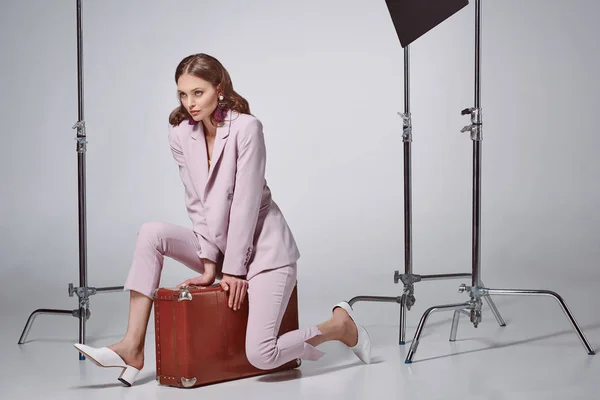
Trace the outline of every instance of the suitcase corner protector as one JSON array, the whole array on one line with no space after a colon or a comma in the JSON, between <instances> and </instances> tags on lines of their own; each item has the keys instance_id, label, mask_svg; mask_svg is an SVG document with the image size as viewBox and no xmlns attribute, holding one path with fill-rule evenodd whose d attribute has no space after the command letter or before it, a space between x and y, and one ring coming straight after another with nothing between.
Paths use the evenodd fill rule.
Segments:
<instances>
[{"instance_id":1,"label":"suitcase corner protector","mask_svg":"<svg viewBox=\"0 0 600 400\"><path fill-rule=\"evenodd\" d=\"M197 381L198 380L194 377L192 378L188 378L182 377L181 380L183 387L187 388L192 387L194 386Z\"/></svg>"}]
</instances>

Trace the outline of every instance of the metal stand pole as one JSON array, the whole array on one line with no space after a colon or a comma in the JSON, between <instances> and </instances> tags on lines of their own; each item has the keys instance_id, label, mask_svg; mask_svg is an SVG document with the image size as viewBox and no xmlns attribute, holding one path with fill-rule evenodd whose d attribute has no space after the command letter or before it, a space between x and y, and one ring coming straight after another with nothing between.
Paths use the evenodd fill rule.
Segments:
<instances>
[{"instance_id":1,"label":"metal stand pole","mask_svg":"<svg viewBox=\"0 0 600 400\"><path fill-rule=\"evenodd\" d=\"M481 53L481 0L475 0L475 107L463 110L461 115L471 115L471 125L464 127L460 132L470 132L473 143L473 184L472 227L472 262L471 287L463 284L459 287L459 292L469 292L470 300L464 303L435 306L426 310L421 319L406 359L404 363L411 363L418 346L425 323L432 312L454 310L453 318L450 336L450 341L454 341L456 337L460 314L468 315L475 328L477 328L482 319L482 298L488 300L490 295L525 296L549 296L556 299L575 330L588 355L595 355L594 351L587 340L561 296L554 292L546 290L502 289L487 289L481 281L481 185L482 129L480 57Z\"/></svg>"},{"instance_id":2,"label":"metal stand pole","mask_svg":"<svg viewBox=\"0 0 600 400\"><path fill-rule=\"evenodd\" d=\"M82 21L81 0L76 0L77 16L77 47L78 89L78 120L73 127L77 132L76 139L77 143L76 148L78 159L78 185L79 261L79 287L74 287L73 283L69 284L68 289L69 297L78 296L79 300L79 308L74 310L38 309L31 313L27 321L20 338L18 344L23 344L36 317L41 314L70 315L79 319L79 343L85 344L86 332L86 322L92 314L89 308L89 297L100 292L117 292L123 290L123 286L96 288L87 286L87 232L86 209L86 137L84 115L83 68ZM78 359L85 360L84 355L80 353Z\"/></svg>"},{"instance_id":3,"label":"metal stand pole","mask_svg":"<svg viewBox=\"0 0 600 400\"><path fill-rule=\"evenodd\" d=\"M404 168L404 237L405 241L404 252L404 258L405 270L404 275L395 270L394 283L402 282L404 286L402 296L394 297L372 296L357 296L348 301L351 306L358 301L393 302L400 304L399 341L400 346L405 344L406 326L406 314L416 302L414 294L414 283L425 281L466 278L471 277L472 273L457 273L422 275L414 274L412 264L412 182L411 163L412 121L410 107L410 55L409 44L404 49L404 113L398 113L403 119ZM485 298L500 326L505 326L505 323L491 298Z\"/></svg>"}]
</instances>

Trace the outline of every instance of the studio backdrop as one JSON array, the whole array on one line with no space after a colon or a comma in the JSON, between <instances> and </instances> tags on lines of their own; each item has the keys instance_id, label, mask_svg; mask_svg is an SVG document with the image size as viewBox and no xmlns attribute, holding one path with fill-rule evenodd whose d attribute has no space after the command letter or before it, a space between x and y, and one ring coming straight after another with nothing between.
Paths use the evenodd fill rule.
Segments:
<instances>
[{"instance_id":1,"label":"studio backdrop","mask_svg":"<svg viewBox=\"0 0 600 400\"><path fill-rule=\"evenodd\" d=\"M323 318L326 306L362 293L397 296L403 287L393 281L394 271L404 269L403 151L404 67L403 51L385 2L360 0L219 2L84 1L84 86L87 142L87 217L88 285L97 287L122 286L129 268L138 229L146 221L159 220L189 226L183 199L183 190L168 145L168 115L177 104L174 74L177 63L188 54L206 52L221 60L232 76L235 89L250 102L251 111L263 122L267 147L267 180L296 237L302 256L299 262L299 302L303 323ZM597 3L587 0L484 1L481 80L485 123L482 172L482 278L492 287L581 288L569 301L577 316L590 316L589 296L597 296L592 283L599 273L600 201L597 114L600 104ZM77 300L68 296L67 284L78 284L78 217L76 132L72 128L77 119L76 11L72 1L50 2L29 0L3 3L0 18L1 75L0 125L0 311L18 334L31 310L41 307L75 309ZM471 271L472 145L467 133L459 132L469 121L460 111L473 104L473 2L465 9L411 44L412 179L413 265L420 274ZM123 293L93 295L90 302L99 306L89 322L89 334L124 331ZM412 326L426 306L465 298L457 293L457 281L421 285L416 313L410 315ZM398 324L398 307L366 306L365 324ZM193 275L189 270L168 259L161 285L172 286ZM50 336L76 339L76 320L57 323Z\"/></svg>"}]
</instances>

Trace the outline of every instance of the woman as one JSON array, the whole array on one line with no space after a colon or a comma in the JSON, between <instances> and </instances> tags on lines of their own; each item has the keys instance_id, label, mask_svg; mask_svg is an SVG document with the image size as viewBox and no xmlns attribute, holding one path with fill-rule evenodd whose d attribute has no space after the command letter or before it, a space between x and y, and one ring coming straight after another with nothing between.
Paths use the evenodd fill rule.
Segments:
<instances>
[{"instance_id":1,"label":"woman","mask_svg":"<svg viewBox=\"0 0 600 400\"><path fill-rule=\"evenodd\" d=\"M362 361L370 364L370 341L366 330L354 322L349 304L343 301L335 306L330 319L316 326L296 330L277 337L281 321L296 281L299 252L289 227L278 206L273 200L265 179L266 151L261 122L250 114L248 102L234 91L229 74L218 60L205 54L195 54L182 60L176 70L175 76L180 104L170 115L170 147L184 187L187 210L192 223L192 229L161 222L144 223L138 234L133 260L125 286L130 292L130 306L128 326L124 339L110 346L98 348L75 344L76 348L98 365L106 367L115 366L124 368L119 381L130 386L143 366L145 336L153 300L153 293L159 286L164 256L173 258L202 275L182 282L178 287L186 285L209 286L219 277L222 288L228 293L229 307L236 311L246 299L249 303L246 348L247 358L252 365L263 370L275 368L294 359L317 360L325 355L315 347L329 340L338 340L349 346Z\"/></svg>"}]
</instances>

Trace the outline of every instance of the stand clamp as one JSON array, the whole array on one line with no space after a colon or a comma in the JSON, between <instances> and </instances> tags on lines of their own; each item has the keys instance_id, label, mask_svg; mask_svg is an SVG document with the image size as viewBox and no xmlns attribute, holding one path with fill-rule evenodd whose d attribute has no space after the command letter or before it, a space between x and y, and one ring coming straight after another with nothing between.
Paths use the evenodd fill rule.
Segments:
<instances>
[{"instance_id":1,"label":"stand clamp","mask_svg":"<svg viewBox=\"0 0 600 400\"><path fill-rule=\"evenodd\" d=\"M468 292L470 296L471 300L469 301L470 305L469 309L470 311L470 320L476 329L481 321L482 323L482 302L481 298L484 296L488 296L487 290L483 288L474 288L465 284L460 284L458 292L461 293Z\"/></svg>"},{"instance_id":2,"label":"stand clamp","mask_svg":"<svg viewBox=\"0 0 600 400\"><path fill-rule=\"evenodd\" d=\"M73 311L73 316L78 318L80 314L80 310L85 309L86 320L90 319L91 313L89 309L89 296L97 294L97 288L79 287L74 287L73 283L69 283L68 289L69 297L73 297L75 293L79 298L79 309Z\"/></svg>"},{"instance_id":3,"label":"stand clamp","mask_svg":"<svg viewBox=\"0 0 600 400\"><path fill-rule=\"evenodd\" d=\"M87 144L85 128L85 121L81 120L77 122L76 122L72 129L77 129L77 136L75 139L77 142L77 152L80 153L84 153L88 150L86 146Z\"/></svg>"},{"instance_id":4,"label":"stand clamp","mask_svg":"<svg viewBox=\"0 0 600 400\"><path fill-rule=\"evenodd\" d=\"M396 270L394 274L394 283L397 284L399 280L405 285L411 285L415 283L419 282L422 280L421 275L413 274L401 274Z\"/></svg>"},{"instance_id":5,"label":"stand clamp","mask_svg":"<svg viewBox=\"0 0 600 400\"><path fill-rule=\"evenodd\" d=\"M471 115L471 125L467 125L461 129L461 133L465 132L470 131L471 135L471 139L475 141L480 141L483 139L482 134L482 112L481 108L467 108L461 111L461 115Z\"/></svg>"},{"instance_id":6,"label":"stand clamp","mask_svg":"<svg viewBox=\"0 0 600 400\"><path fill-rule=\"evenodd\" d=\"M398 112L397 114L401 116L403 120L403 142L408 143L408 142L412 142L412 123L411 112L403 113Z\"/></svg>"},{"instance_id":7,"label":"stand clamp","mask_svg":"<svg viewBox=\"0 0 600 400\"><path fill-rule=\"evenodd\" d=\"M416 299L414 295L414 283L421 282L421 276L414 274L400 274L399 271L395 271L394 276L394 283L397 284L400 280L404 284L403 295L405 298L406 307L409 311L416 302Z\"/></svg>"}]
</instances>

